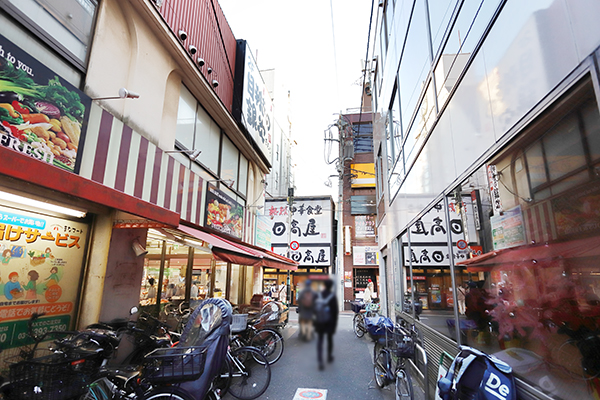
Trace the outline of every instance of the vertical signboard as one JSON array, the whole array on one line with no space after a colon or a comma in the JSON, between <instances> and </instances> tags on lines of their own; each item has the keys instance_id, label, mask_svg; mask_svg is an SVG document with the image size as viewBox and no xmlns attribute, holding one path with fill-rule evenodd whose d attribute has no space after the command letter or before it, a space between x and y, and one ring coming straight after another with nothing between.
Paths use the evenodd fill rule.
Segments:
<instances>
[{"instance_id":1,"label":"vertical signboard","mask_svg":"<svg viewBox=\"0 0 600 400\"><path fill-rule=\"evenodd\" d=\"M0 346L5 349L28 344L33 342L27 333L27 321L33 313L46 315L35 321L33 328L37 335L52 331L71 329L78 298L88 228L85 224L4 207L0 208Z\"/></svg>"},{"instance_id":2,"label":"vertical signboard","mask_svg":"<svg viewBox=\"0 0 600 400\"><path fill-rule=\"evenodd\" d=\"M270 220L268 216L260 215L256 217L256 225L255 244L267 250L271 250L271 233Z\"/></svg>"},{"instance_id":3,"label":"vertical signboard","mask_svg":"<svg viewBox=\"0 0 600 400\"><path fill-rule=\"evenodd\" d=\"M2 36L0 36L0 145L68 171L78 173L80 146L83 142L85 126L91 104L91 99L25 52Z\"/></svg>"},{"instance_id":4,"label":"vertical signboard","mask_svg":"<svg viewBox=\"0 0 600 400\"><path fill-rule=\"evenodd\" d=\"M248 46L245 40L237 40L236 73L234 94L233 111L233 115L238 121L242 123L267 160L272 160L273 122L274 116L273 104L266 86L263 80L253 55Z\"/></svg>"},{"instance_id":5,"label":"vertical signboard","mask_svg":"<svg viewBox=\"0 0 600 400\"><path fill-rule=\"evenodd\" d=\"M265 215L269 216L272 238L273 252L287 257L288 245L288 238L295 243L290 255L291 259L300 263L300 267L324 267L332 265L332 227L333 205L331 198L304 198L296 197L290 209L286 200L267 200L265 206Z\"/></svg>"},{"instance_id":6,"label":"vertical signboard","mask_svg":"<svg viewBox=\"0 0 600 400\"><path fill-rule=\"evenodd\" d=\"M209 183L206 195L206 203L204 223L205 227L230 236L242 239L243 221L243 207L233 199Z\"/></svg>"}]
</instances>

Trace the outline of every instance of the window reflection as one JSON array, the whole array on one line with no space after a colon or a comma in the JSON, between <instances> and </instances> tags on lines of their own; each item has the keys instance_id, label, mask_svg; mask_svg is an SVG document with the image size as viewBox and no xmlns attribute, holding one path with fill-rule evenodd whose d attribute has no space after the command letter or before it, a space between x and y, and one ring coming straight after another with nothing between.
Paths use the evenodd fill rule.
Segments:
<instances>
[{"instance_id":1,"label":"window reflection","mask_svg":"<svg viewBox=\"0 0 600 400\"><path fill-rule=\"evenodd\" d=\"M499 1L495 0L491 1L477 0L467 0L462 3L455 23L436 66L434 73L436 81L437 92L439 107L441 108L448 98L450 92L464 69L484 31L490 22L491 18L498 7Z\"/></svg>"}]
</instances>

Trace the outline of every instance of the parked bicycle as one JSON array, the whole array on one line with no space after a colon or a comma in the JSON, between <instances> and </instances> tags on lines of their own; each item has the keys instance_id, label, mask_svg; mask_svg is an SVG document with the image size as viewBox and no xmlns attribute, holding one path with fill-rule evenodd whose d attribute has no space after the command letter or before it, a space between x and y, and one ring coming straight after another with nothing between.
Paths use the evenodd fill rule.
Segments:
<instances>
[{"instance_id":1,"label":"parked bicycle","mask_svg":"<svg viewBox=\"0 0 600 400\"><path fill-rule=\"evenodd\" d=\"M358 338L362 338L367 331L365 323L365 317L374 317L379 315L380 306L379 303L374 303L372 302L365 305L365 303L361 301L356 301L351 303L352 310L355 314L353 318L353 330L355 334Z\"/></svg>"},{"instance_id":2,"label":"parked bicycle","mask_svg":"<svg viewBox=\"0 0 600 400\"><path fill-rule=\"evenodd\" d=\"M273 364L281 358L284 348L284 342L283 337L279 332L274 329L268 328L257 329L255 324L248 322L247 314L234 314L232 325L232 337L230 345L235 349L240 347L249 346L257 348L265 357L269 364ZM262 362L262 358L255 361Z\"/></svg>"},{"instance_id":3,"label":"parked bicycle","mask_svg":"<svg viewBox=\"0 0 600 400\"><path fill-rule=\"evenodd\" d=\"M378 387L382 388L395 381L395 396L396 400L414 400L414 394L412 380L411 376L407 367L407 361L413 359L415 354L415 340L414 335L416 331L410 331L405 329L398 324L393 324L389 318L382 317L379 324L368 333L375 339L374 354L374 371L375 381Z\"/></svg>"}]
</instances>

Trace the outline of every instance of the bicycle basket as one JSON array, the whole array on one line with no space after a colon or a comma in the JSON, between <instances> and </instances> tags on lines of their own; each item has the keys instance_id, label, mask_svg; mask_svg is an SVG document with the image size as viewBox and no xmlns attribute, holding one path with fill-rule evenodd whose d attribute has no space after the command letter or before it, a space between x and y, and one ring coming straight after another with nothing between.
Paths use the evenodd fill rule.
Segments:
<instances>
[{"instance_id":1,"label":"bicycle basket","mask_svg":"<svg viewBox=\"0 0 600 400\"><path fill-rule=\"evenodd\" d=\"M382 338L385 338L386 330L387 329L389 335L393 328L393 323L391 319L386 317L379 316L377 317L365 317L365 326L367 330L369 336L373 341L377 341Z\"/></svg>"},{"instance_id":2,"label":"bicycle basket","mask_svg":"<svg viewBox=\"0 0 600 400\"><path fill-rule=\"evenodd\" d=\"M233 317L231 327L231 331L232 333L241 332L247 329L247 324L248 314L233 314L232 317Z\"/></svg>"},{"instance_id":3,"label":"bicycle basket","mask_svg":"<svg viewBox=\"0 0 600 400\"><path fill-rule=\"evenodd\" d=\"M365 308L365 304L363 302L355 301L350 303L351 305L352 310L354 313L358 313L363 309Z\"/></svg>"},{"instance_id":4,"label":"bicycle basket","mask_svg":"<svg viewBox=\"0 0 600 400\"><path fill-rule=\"evenodd\" d=\"M406 358L413 358L415 349L415 345L411 337L407 335L400 331L394 331L393 335L393 339L394 343L392 344L394 353L397 357Z\"/></svg>"},{"instance_id":5,"label":"bicycle basket","mask_svg":"<svg viewBox=\"0 0 600 400\"><path fill-rule=\"evenodd\" d=\"M150 353L144 358L143 367L143 376L149 381L153 383L175 383L199 379L203 372L206 359L206 347L194 347L183 347L161 348L157 349Z\"/></svg>"},{"instance_id":6,"label":"bicycle basket","mask_svg":"<svg viewBox=\"0 0 600 400\"><path fill-rule=\"evenodd\" d=\"M79 359L67 358L62 354L57 353L29 360L24 360L10 365L9 373L11 384L9 399L22 399L53 400L61 400L76 397L86 392L87 387L92 381L91 376L97 370L96 354L92 353Z\"/></svg>"}]
</instances>

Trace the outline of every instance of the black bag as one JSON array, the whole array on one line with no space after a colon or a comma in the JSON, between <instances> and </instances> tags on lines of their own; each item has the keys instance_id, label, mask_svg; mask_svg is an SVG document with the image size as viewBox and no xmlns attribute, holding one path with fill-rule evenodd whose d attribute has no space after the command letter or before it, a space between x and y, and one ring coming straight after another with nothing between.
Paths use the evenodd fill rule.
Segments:
<instances>
[{"instance_id":1,"label":"black bag","mask_svg":"<svg viewBox=\"0 0 600 400\"><path fill-rule=\"evenodd\" d=\"M440 396L443 400L516 400L516 387L511 367L497 358L470 347L461 346L460 351L450 367L446 375L438 380L438 385Z\"/></svg>"}]
</instances>

